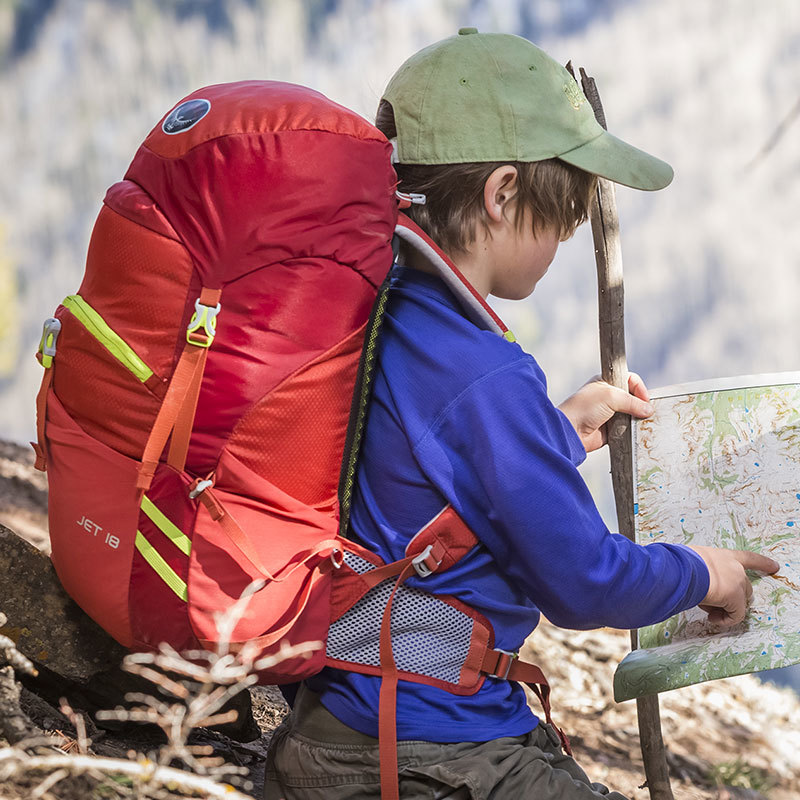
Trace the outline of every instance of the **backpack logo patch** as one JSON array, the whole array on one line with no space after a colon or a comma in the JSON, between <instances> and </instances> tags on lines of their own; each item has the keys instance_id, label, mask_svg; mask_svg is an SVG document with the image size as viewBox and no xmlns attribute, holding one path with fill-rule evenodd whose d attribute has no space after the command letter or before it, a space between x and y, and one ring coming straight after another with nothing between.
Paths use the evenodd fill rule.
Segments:
<instances>
[{"instance_id":1,"label":"backpack logo patch","mask_svg":"<svg viewBox=\"0 0 800 800\"><path fill-rule=\"evenodd\" d=\"M187 131L200 121L209 111L211 107L211 103L206 99L199 98L186 101L178 106L167 116L162 125L162 131L170 136Z\"/></svg>"}]
</instances>

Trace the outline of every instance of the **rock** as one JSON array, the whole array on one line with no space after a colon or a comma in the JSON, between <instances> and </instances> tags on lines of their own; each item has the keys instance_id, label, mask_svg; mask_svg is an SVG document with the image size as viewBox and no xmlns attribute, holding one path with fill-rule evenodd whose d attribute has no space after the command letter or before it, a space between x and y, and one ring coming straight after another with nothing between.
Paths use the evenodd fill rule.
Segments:
<instances>
[{"instance_id":1,"label":"rock","mask_svg":"<svg viewBox=\"0 0 800 800\"><path fill-rule=\"evenodd\" d=\"M719 788L719 794L720 800L769 800L769 798L762 793L754 789L731 786L724 786Z\"/></svg>"},{"instance_id":2,"label":"rock","mask_svg":"<svg viewBox=\"0 0 800 800\"><path fill-rule=\"evenodd\" d=\"M0 441L0 524L5 525L44 551L49 548L47 509L47 480L44 473L35 470L33 452L30 446L23 446L9 442Z\"/></svg>"},{"instance_id":3,"label":"rock","mask_svg":"<svg viewBox=\"0 0 800 800\"><path fill-rule=\"evenodd\" d=\"M23 677L22 682L30 690L57 707L60 696L66 696L74 706L92 713L124 704L124 695L128 692L152 692L153 685L120 669L120 665L127 651L84 613L62 588L48 556L4 526L0 524L0 608L8 618L8 623L0 632L14 640L18 649L38 666L40 674L37 678ZM219 726L217 730L238 741L251 741L260 735L252 714L249 692L241 692L223 710L235 709L238 713L238 721Z\"/></svg>"},{"instance_id":4,"label":"rock","mask_svg":"<svg viewBox=\"0 0 800 800\"><path fill-rule=\"evenodd\" d=\"M126 651L85 614L66 593L61 586L49 558L35 547L4 526L0 525L0 608L8 618L8 624L0 631L14 640L19 650L31 660L72 681L85 682L98 673L118 666Z\"/></svg>"}]
</instances>

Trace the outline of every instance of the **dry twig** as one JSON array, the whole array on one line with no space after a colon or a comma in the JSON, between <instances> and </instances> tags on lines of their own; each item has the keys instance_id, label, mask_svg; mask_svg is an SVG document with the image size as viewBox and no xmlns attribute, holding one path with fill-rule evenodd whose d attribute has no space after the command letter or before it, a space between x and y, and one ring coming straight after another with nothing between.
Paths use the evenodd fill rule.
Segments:
<instances>
[{"instance_id":1,"label":"dry twig","mask_svg":"<svg viewBox=\"0 0 800 800\"><path fill-rule=\"evenodd\" d=\"M60 703L60 711L71 722L75 729L76 733L76 738L75 743L79 754L89 754L90 750L91 740L87 737L86 728L86 724L83 715L73 710L66 698L61 698Z\"/></svg>"},{"instance_id":2,"label":"dry twig","mask_svg":"<svg viewBox=\"0 0 800 800\"><path fill-rule=\"evenodd\" d=\"M123 663L123 668L148 680L157 687L162 698L139 694L126 695L126 700L138 704L131 708L98 713L98 718L152 723L161 728L168 739L168 744L162 748L158 757L158 764L169 764L174 760L182 761L200 774L219 776L244 771L236 767L216 764L216 760L198 756L186 744L192 729L235 721L236 711L218 713L230 699L258 682L256 672L269 668L286 659L309 655L322 645L318 641L291 647L283 643L277 654L257 660L258 647L245 645L237 654L229 651L235 627L245 613L252 596L263 585L263 581L253 581L236 602L216 619L219 645L215 651L196 651L180 654L167 644L162 644L157 653L137 653L127 656Z\"/></svg>"},{"instance_id":3,"label":"dry twig","mask_svg":"<svg viewBox=\"0 0 800 800\"><path fill-rule=\"evenodd\" d=\"M42 797L68 775L125 775L132 778L134 797L163 797L163 787L188 793L199 793L208 798L224 797L228 800L245 800L246 796L221 780L240 777L248 772L245 768L226 764L222 758L214 756L212 747L188 745L188 738L193 729L236 720L236 711L222 712L222 708L233 697L257 682L257 673L290 658L306 657L321 646L320 641L291 646L284 643L276 654L258 659L258 647L246 646L234 654L229 645L234 628L245 612L250 599L263 583L259 580L250 585L232 607L217 619L220 643L216 651L193 651L181 654L165 643L156 653L134 653L124 659L123 668L150 681L156 689L154 694L133 693L125 696L132 707L97 713L99 719L153 723L167 736L167 744L151 757L132 753L130 760L89 756L91 740L87 737L84 719L63 700L61 710L75 726L79 753L31 754L21 746L0 749L0 782L40 771L52 771L35 790L37 797ZM193 773L171 766L174 761L183 762ZM131 796L130 789L114 786L120 795ZM7 668L14 686L13 673Z\"/></svg>"},{"instance_id":4,"label":"dry twig","mask_svg":"<svg viewBox=\"0 0 800 800\"><path fill-rule=\"evenodd\" d=\"M0 749L0 782L36 771L62 771L67 773L58 779L71 775L96 772L112 775L119 774L130 776L145 787L157 788L169 786L188 793L198 793L204 797L231 800L253 800L228 784L218 783L207 777L160 765L149 759L141 756L137 761L84 755L56 755L32 756L16 748L9 747ZM55 781L47 788L52 788Z\"/></svg>"},{"instance_id":5,"label":"dry twig","mask_svg":"<svg viewBox=\"0 0 800 800\"><path fill-rule=\"evenodd\" d=\"M13 670L11 666L0 668L0 736L12 744L17 744L42 733L30 720L20 707L20 686L15 680Z\"/></svg>"}]
</instances>

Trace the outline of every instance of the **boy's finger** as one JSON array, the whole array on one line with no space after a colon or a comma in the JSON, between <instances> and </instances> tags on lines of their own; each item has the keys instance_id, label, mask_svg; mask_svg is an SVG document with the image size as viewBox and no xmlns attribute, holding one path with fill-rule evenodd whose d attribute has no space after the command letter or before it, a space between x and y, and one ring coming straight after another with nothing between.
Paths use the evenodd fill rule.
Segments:
<instances>
[{"instance_id":1,"label":"boy's finger","mask_svg":"<svg viewBox=\"0 0 800 800\"><path fill-rule=\"evenodd\" d=\"M734 556L744 568L761 572L768 574L773 574L779 570L780 566L778 562L764 555L751 551L738 550L731 552Z\"/></svg>"},{"instance_id":2,"label":"boy's finger","mask_svg":"<svg viewBox=\"0 0 800 800\"><path fill-rule=\"evenodd\" d=\"M619 412L632 415L638 418L645 418L651 416L654 410L652 405L648 402L636 396L617 389L613 395L613 410Z\"/></svg>"},{"instance_id":3,"label":"boy's finger","mask_svg":"<svg viewBox=\"0 0 800 800\"><path fill-rule=\"evenodd\" d=\"M634 395L645 401L649 401L649 393L644 381L637 373L631 372L628 378L628 384L629 392Z\"/></svg>"},{"instance_id":4,"label":"boy's finger","mask_svg":"<svg viewBox=\"0 0 800 800\"><path fill-rule=\"evenodd\" d=\"M727 626L733 626L742 622L746 615L747 608L745 603L736 603L732 608L726 609L727 619L722 623Z\"/></svg>"},{"instance_id":5,"label":"boy's finger","mask_svg":"<svg viewBox=\"0 0 800 800\"><path fill-rule=\"evenodd\" d=\"M724 618L721 624L728 626L736 625L745 619L747 608L747 599L744 592L735 592L729 598L727 603L723 606ZM747 584L750 585L748 580Z\"/></svg>"},{"instance_id":6,"label":"boy's finger","mask_svg":"<svg viewBox=\"0 0 800 800\"><path fill-rule=\"evenodd\" d=\"M713 624L722 627L731 627L741 622L745 618L746 609L746 605L739 605L731 604L723 607L717 606L700 605L700 608L708 613L708 621Z\"/></svg>"}]
</instances>

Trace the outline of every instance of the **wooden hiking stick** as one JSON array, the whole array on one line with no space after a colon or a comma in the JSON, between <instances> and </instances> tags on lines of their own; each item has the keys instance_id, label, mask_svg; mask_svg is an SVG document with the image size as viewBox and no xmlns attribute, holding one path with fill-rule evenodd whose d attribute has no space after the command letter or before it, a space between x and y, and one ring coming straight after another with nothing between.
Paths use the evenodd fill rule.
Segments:
<instances>
[{"instance_id":1,"label":"wooden hiking stick","mask_svg":"<svg viewBox=\"0 0 800 800\"><path fill-rule=\"evenodd\" d=\"M600 178L590 212L597 268L601 370L603 380L628 392L628 374L625 351L623 270L618 218L614 187L610 181ZM631 416L616 413L607 426L612 479L619 529L627 538L634 540ZM646 780L652 800L673 800L660 722L658 694L637 698L637 714ZM606 120L594 79L580 68L582 88L601 126L607 128ZM632 650L638 646L636 630L631 632ZM574 75L571 63L566 67Z\"/></svg>"}]
</instances>

